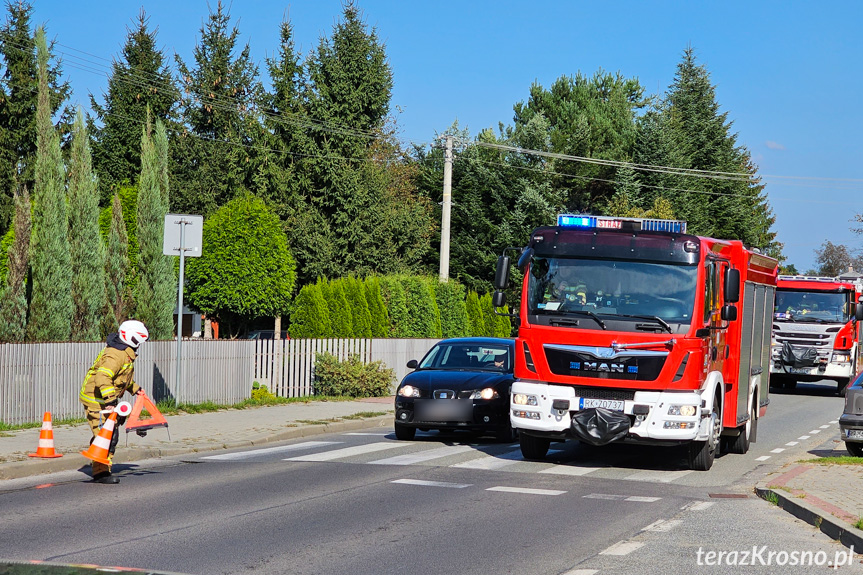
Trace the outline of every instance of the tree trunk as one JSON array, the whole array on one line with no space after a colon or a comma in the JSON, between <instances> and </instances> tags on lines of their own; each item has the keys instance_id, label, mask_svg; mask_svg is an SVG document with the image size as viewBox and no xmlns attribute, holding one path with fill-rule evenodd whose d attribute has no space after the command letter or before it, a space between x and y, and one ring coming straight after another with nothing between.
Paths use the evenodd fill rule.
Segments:
<instances>
[{"instance_id":1,"label":"tree trunk","mask_svg":"<svg viewBox=\"0 0 863 575\"><path fill-rule=\"evenodd\" d=\"M204 322L204 331L203 335L204 339L213 339L213 335L211 319L207 316L202 314Z\"/></svg>"},{"instance_id":2,"label":"tree trunk","mask_svg":"<svg viewBox=\"0 0 863 575\"><path fill-rule=\"evenodd\" d=\"M282 320L281 316L276 316L274 326L274 339L277 340L281 339L281 320Z\"/></svg>"}]
</instances>

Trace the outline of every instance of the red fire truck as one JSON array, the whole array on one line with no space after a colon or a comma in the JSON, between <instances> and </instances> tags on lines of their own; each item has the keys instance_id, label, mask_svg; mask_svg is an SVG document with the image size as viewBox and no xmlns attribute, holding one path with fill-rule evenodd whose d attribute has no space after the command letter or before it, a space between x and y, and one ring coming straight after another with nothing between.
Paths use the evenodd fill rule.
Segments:
<instances>
[{"instance_id":1,"label":"red fire truck","mask_svg":"<svg viewBox=\"0 0 863 575\"><path fill-rule=\"evenodd\" d=\"M685 222L679 221L576 215L560 215L556 226L535 228L517 260L523 279L516 345L515 380L511 390L511 424L518 429L522 454L527 459L542 460L552 441L576 439L596 446L621 441L658 445L686 445L690 468L708 471L720 449L745 454L756 438L757 422L768 405L771 327L778 262L737 242L687 235ZM503 306L510 276L509 248L497 261L494 305Z\"/></svg>"},{"instance_id":2,"label":"red fire truck","mask_svg":"<svg viewBox=\"0 0 863 575\"><path fill-rule=\"evenodd\" d=\"M855 305L863 289L863 282L859 276L825 277L779 275L778 279L774 312L772 359L770 367L772 387L794 388L798 381L816 381L826 379L835 381L840 395L844 395L845 389L851 377L856 374L859 336L859 331L855 316Z\"/></svg>"}]
</instances>

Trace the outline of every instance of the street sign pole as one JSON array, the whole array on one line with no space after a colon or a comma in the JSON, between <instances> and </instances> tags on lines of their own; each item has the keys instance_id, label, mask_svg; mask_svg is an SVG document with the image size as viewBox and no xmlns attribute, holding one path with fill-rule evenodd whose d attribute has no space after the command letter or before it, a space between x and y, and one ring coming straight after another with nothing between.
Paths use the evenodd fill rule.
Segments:
<instances>
[{"instance_id":1,"label":"street sign pole","mask_svg":"<svg viewBox=\"0 0 863 575\"><path fill-rule=\"evenodd\" d=\"M177 312L177 347L176 384L178 392L177 403L180 403L179 392L182 380L181 376L182 372L182 337L183 313L184 264L185 250L185 225L192 223L181 217L177 223L180 225L179 260L179 274L178 289Z\"/></svg>"}]
</instances>

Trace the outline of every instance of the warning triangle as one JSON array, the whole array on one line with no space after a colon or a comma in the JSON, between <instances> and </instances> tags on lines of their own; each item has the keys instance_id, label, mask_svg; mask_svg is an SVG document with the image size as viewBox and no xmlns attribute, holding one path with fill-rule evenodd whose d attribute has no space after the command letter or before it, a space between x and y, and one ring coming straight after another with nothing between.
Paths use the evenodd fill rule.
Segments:
<instances>
[{"instance_id":1,"label":"warning triangle","mask_svg":"<svg viewBox=\"0 0 863 575\"><path fill-rule=\"evenodd\" d=\"M146 394L142 392L136 396L136 400L131 413L128 417L125 424L125 429L127 433L131 431L148 430L157 427L163 426L167 428L168 424L165 418ZM151 415L146 419L140 419L140 415L144 409Z\"/></svg>"}]
</instances>

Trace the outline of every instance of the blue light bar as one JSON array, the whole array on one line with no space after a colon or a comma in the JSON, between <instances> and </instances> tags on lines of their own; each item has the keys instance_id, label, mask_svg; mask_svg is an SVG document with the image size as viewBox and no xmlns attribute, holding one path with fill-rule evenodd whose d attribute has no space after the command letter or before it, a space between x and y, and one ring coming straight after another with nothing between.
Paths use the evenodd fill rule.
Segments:
<instances>
[{"instance_id":1,"label":"blue light bar","mask_svg":"<svg viewBox=\"0 0 863 575\"><path fill-rule=\"evenodd\" d=\"M565 214L559 214L557 225L561 227L576 227L580 228L628 230L633 231L657 231L677 233L686 233L686 222L678 220L666 220L643 218L620 218L604 216L596 216Z\"/></svg>"}]
</instances>

